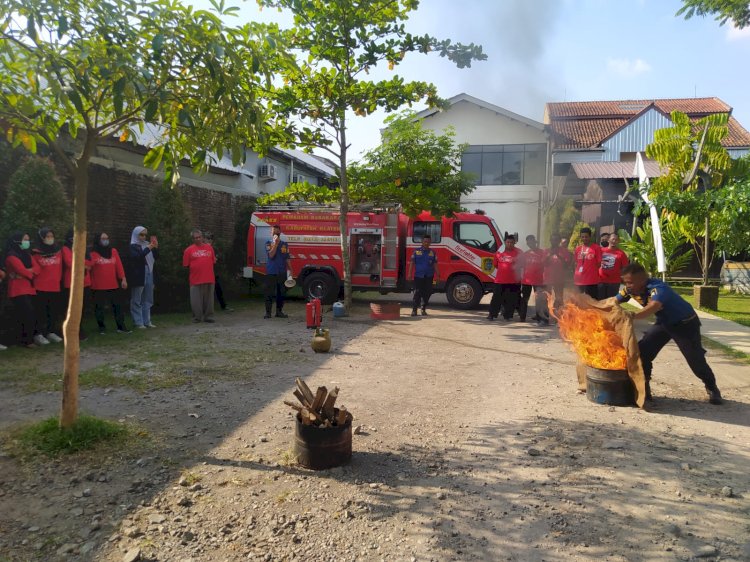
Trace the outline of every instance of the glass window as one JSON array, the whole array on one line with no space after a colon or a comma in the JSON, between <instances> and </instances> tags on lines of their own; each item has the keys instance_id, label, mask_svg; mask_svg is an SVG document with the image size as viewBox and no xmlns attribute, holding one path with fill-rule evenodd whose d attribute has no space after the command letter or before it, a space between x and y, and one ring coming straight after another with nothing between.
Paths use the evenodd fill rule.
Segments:
<instances>
[{"instance_id":1,"label":"glass window","mask_svg":"<svg viewBox=\"0 0 750 562\"><path fill-rule=\"evenodd\" d=\"M523 180L526 185L546 185L546 146L542 144L537 145L527 145L525 150L524 161Z\"/></svg>"},{"instance_id":2,"label":"glass window","mask_svg":"<svg viewBox=\"0 0 750 562\"><path fill-rule=\"evenodd\" d=\"M463 172L471 175L472 180L475 184L480 183L482 171L482 153L469 153L465 152L462 156L462 164L461 168Z\"/></svg>"},{"instance_id":3,"label":"glass window","mask_svg":"<svg viewBox=\"0 0 750 562\"><path fill-rule=\"evenodd\" d=\"M522 184L522 171L524 156L524 152L509 152L507 151L503 153L503 167L499 185L518 185Z\"/></svg>"},{"instance_id":4,"label":"glass window","mask_svg":"<svg viewBox=\"0 0 750 562\"><path fill-rule=\"evenodd\" d=\"M458 242L467 246L489 252L495 252L497 249L497 242L488 224L484 223L454 223L454 239Z\"/></svg>"},{"instance_id":5,"label":"glass window","mask_svg":"<svg viewBox=\"0 0 750 562\"><path fill-rule=\"evenodd\" d=\"M414 222L412 241L416 243L421 243L424 235L429 234L433 243L440 242L441 238L441 222Z\"/></svg>"},{"instance_id":6,"label":"glass window","mask_svg":"<svg viewBox=\"0 0 750 562\"><path fill-rule=\"evenodd\" d=\"M471 175L476 185L545 185L547 179L546 168L547 146L541 142L536 144L488 145L475 145L466 147L462 159L462 171Z\"/></svg>"},{"instance_id":7,"label":"glass window","mask_svg":"<svg viewBox=\"0 0 750 562\"><path fill-rule=\"evenodd\" d=\"M503 154L496 152L486 152L482 154L481 185L494 185L499 183L501 179Z\"/></svg>"}]
</instances>

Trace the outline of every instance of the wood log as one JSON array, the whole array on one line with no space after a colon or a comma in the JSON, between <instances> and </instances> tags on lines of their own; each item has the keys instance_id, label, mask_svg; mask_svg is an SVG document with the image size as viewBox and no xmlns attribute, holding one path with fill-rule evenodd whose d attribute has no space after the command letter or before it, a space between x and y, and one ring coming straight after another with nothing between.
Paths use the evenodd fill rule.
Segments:
<instances>
[{"instance_id":1,"label":"wood log","mask_svg":"<svg viewBox=\"0 0 750 562\"><path fill-rule=\"evenodd\" d=\"M299 401L303 406L308 407L311 405L305 398L303 394L297 389L296 388L293 392L294 395Z\"/></svg>"},{"instance_id":2,"label":"wood log","mask_svg":"<svg viewBox=\"0 0 750 562\"><path fill-rule=\"evenodd\" d=\"M299 412L303 409L303 407L297 404L290 401L284 400L283 403L289 406L296 411Z\"/></svg>"},{"instance_id":3,"label":"wood log","mask_svg":"<svg viewBox=\"0 0 750 562\"><path fill-rule=\"evenodd\" d=\"M335 387L332 391L329 392L327 397L322 407L322 411L324 418L329 420L334 421L335 417L335 413L334 406L338 396L339 388Z\"/></svg>"},{"instance_id":4,"label":"wood log","mask_svg":"<svg viewBox=\"0 0 750 562\"><path fill-rule=\"evenodd\" d=\"M300 411L299 413L300 419L304 426L305 425L312 425L312 423L310 419L310 414L309 410L305 407L303 407Z\"/></svg>"},{"instance_id":5,"label":"wood log","mask_svg":"<svg viewBox=\"0 0 750 562\"><path fill-rule=\"evenodd\" d=\"M346 408L347 407L342 406L339 410L339 411L336 418L336 422L338 426L344 426L348 418L348 412Z\"/></svg>"},{"instance_id":6,"label":"wood log","mask_svg":"<svg viewBox=\"0 0 750 562\"><path fill-rule=\"evenodd\" d=\"M297 377L295 380L297 387L309 404L312 405L314 398L313 394L308 386L301 378Z\"/></svg>"},{"instance_id":7,"label":"wood log","mask_svg":"<svg viewBox=\"0 0 750 562\"><path fill-rule=\"evenodd\" d=\"M326 398L327 392L327 388L324 386L320 386L317 390L314 400L310 408L311 411L318 413L323 405Z\"/></svg>"}]
</instances>

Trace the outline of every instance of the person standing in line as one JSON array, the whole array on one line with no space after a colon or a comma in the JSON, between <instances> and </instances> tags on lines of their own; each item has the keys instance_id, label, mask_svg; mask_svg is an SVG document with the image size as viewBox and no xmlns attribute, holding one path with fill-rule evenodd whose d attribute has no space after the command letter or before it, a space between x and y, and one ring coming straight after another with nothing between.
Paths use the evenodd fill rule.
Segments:
<instances>
[{"instance_id":1,"label":"person standing in line","mask_svg":"<svg viewBox=\"0 0 750 562\"><path fill-rule=\"evenodd\" d=\"M602 232L600 235L599 240L599 244L602 249L609 247L611 234L606 232Z\"/></svg>"},{"instance_id":2,"label":"person standing in line","mask_svg":"<svg viewBox=\"0 0 750 562\"><path fill-rule=\"evenodd\" d=\"M95 314L100 334L106 334L106 329L104 318L104 310L107 305L111 306L117 326L117 333L132 333L125 327L124 315L122 304L123 298L120 289L126 290L128 286L123 266L118 251L111 247L111 242L107 233L103 232L95 236L93 246L90 253L92 262L91 277L92 281L91 286L95 310Z\"/></svg>"},{"instance_id":3,"label":"person standing in line","mask_svg":"<svg viewBox=\"0 0 750 562\"><path fill-rule=\"evenodd\" d=\"M496 270L495 274L493 295L487 320L495 320L502 307L504 320L511 320L518 303L521 288L520 259L523 252L515 247L515 236L506 233L504 250L496 253L493 264Z\"/></svg>"},{"instance_id":4,"label":"person standing in line","mask_svg":"<svg viewBox=\"0 0 750 562\"><path fill-rule=\"evenodd\" d=\"M205 242L202 231L194 228L191 232L192 244L183 252L183 266L189 268L190 301L194 324L202 322L214 323L214 284L215 280L214 267L216 260L214 251L211 245Z\"/></svg>"},{"instance_id":5,"label":"person standing in line","mask_svg":"<svg viewBox=\"0 0 750 562\"><path fill-rule=\"evenodd\" d=\"M234 310L228 306L224 298L224 294L219 275L215 271L215 278L214 291L221 310L230 312ZM214 238L213 234L207 231L208 232L204 232L204 237L207 243L213 247L217 263L221 257L214 245Z\"/></svg>"},{"instance_id":6,"label":"person standing in line","mask_svg":"<svg viewBox=\"0 0 750 562\"><path fill-rule=\"evenodd\" d=\"M609 236L608 245L602 249L602 259L599 271L599 300L613 297L617 295L620 289L622 268L629 264L629 259L626 253L619 248L619 237L616 233Z\"/></svg>"},{"instance_id":7,"label":"person standing in line","mask_svg":"<svg viewBox=\"0 0 750 562\"><path fill-rule=\"evenodd\" d=\"M598 299L599 271L602 255L602 248L597 244L591 242L592 231L589 227L585 227L580 230L580 245L576 247L574 254L575 263L574 278L574 283L580 292L588 295L594 299Z\"/></svg>"},{"instance_id":8,"label":"person standing in line","mask_svg":"<svg viewBox=\"0 0 750 562\"><path fill-rule=\"evenodd\" d=\"M555 300L552 305L555 309L559 309L563 305L564 289L567 276L568 277L573 261L573 257L561 239L559 234L554 233L550 235L550 248L545 259L543 278L546 288L553 291ZM547 303L545 314L540 322L543 325L548 325L550 317L549 312L549 303Z\"/></svg>"},{"instance_id":9,"label":"person standing in line","mask_svg":"<svg viewBox=\"0 0 750 562\"><path fill-rule=\"evenodd\" d=\"M6 276L6 274L4 270L3 271L4 263L0 263L0 283L2 283ZM7 347L1 344L0 345L0 351L4 351L7 350Z\"/></svg>"},{"instance_id":10,"label":"person standing in line","mask_svg":"<svg viewBox=\"0 0 750 562\"><path fill-rule=\"evenodd\" d=\"M631 312L632 318L639 319L655 314L657 320L646 332L638 343L641 360L646 381L646 400L652 400L650 384L653 368L653 362L661 350L670 340L674 341L694 374L704 383L709 403L716 405L722 404L723 400L713 372L706 360L700 332L701 323L693 307L678 294L665 282L654 278L650 278L642 265L637 263L630 263L622 269L622 279L624 286L616 297L618 304L633 299L644 308L636 312Z\"/></svg>"},{"instance_id":11,"label":"person standing in line","mask_svg":"<svg viewBox=\"0 0 750 562\"><path fill-rule=\"evenodd\" d=\"M264 319L271 318L272 307L275 297L276 305L276 317L285 318L289 316L283 312L284 300L284 283L287 279L289 251L287 242L281 240L281 230L279 225L274 225L272 229L272 238L266 242L265 249L266 247L267 260L265 282L265 312Z\"/></svg>"},{"instance_id":12,"label":"person standing in line","mask_svg":"<svg viewBox=\"0 0 750 562\"><path fill-rule=\"evenodd\" d=\"M430 249L431 241L431 236L426 234L422 237L421 248L416 248L410 259L407 274L407 280L413 280L414 288L413 307L411 316L417 316L417 311L421 306L421 312L422 316L427 316L426 308L432 293L434 279L439 279L438 263L436 253Z\"/></svg>"},{"instance_id":13,"label":"person standing in line","mask_svg":"<svg viewBox=\"0 0 750 562\"><path fill-rule=\"evenodd\" d=\"M37 294L33 284L34 277L39 274L40 268L32 258L30 250L30 238L28 234L20 232L16 232L11 235L6 244L3 266L7 272L8 284L8 298L12 304L19 331L19 343L28 348L35 348L34 336L36 321L35 309L33 300Z\"/></svg>"},{"instance_id":14,"label":"person standing in line","mask_svg":"<svg viewBox=\"0 0 750 562\"><path fill-rule=\"evenodd\" d=\"M74 237L72 228L66 234L64 245L61 250L63 261L63 301L67 307L70 299L70 291L72 276L72 259L73 257L72 248ZM84 281L83 306L79 331L79 341L85 341L87 338L83 326L83 322L87 305L90 300L91 275L90 272L92 263L88 247L85 254L84 269Z\"/></svg>"},{"instance_id":15,"label":"person standing in line","mask_svg":"<svg viewBox=\"0 0 750 562\"><path fill-rule=\"evenodd\" d=\"M58 343L64 341L60 334L64 307L62 295L62 270L63 264L60 246L56 242L54 232L49 227L44 227L39 230L37 247L32 250L32 258L39 267L41 272L33 279L36 296L37 333L34 338L35 343L42 345L46 343Z\"/></svg>"},{"instance_id":16,"label":"person standing in line","mask_svg":"<svg viewBox=\"0 0 750 562\"><path fill-rule=\"evenodd\" d=\"M151 308L154 302L155 270L154 271L155 262L158 257L158 241L153 235L149 240L147 229L142 226L136 226L131 233L130 250L130 271L128 276L131 290L130 309L134 324L137 329L156 328L151 319Z\"/></svg>"},{"instance_id":17,"label":"person standing in line","mask_svg":"<svg viewBox=\"0 0 750 562\"><path fill-rule=\"evenodd\" d=\"M544 270L544 263L547 254L546 250L539 248L538 243L534 235L528 235L526 238L526 243L529 250L523 253L520 260L521 267L523 272L521 292L518 310L520 319L522 322L526 320L529 300L533 289L535 296L535 315L531 318L538 323L544 316L544 310L546 307L546 298L543 296L544 284L543 274Z\"/></svg>"}]
</instances>

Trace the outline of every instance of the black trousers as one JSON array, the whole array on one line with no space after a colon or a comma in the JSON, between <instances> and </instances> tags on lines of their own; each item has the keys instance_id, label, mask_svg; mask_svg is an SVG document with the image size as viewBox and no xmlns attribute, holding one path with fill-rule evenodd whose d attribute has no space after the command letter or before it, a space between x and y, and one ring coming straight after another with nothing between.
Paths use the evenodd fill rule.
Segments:
<instances>
[{"instance_id":1,"label":"black trousers","mask_svg":"<svg viewBox=\"0 0 750 562\"><path fill-rule=\"evenodd\" d=\"M216 276L215 279L214 287L216 299L218 300L221 309L223 310L227 308L227 305L223 295L223 290L218 276Z\"/></svg>"},{"instance_id":2,"label":"black trousers","mask_svg":"<svg viewBox=\"0 0 750 562\"><path fill-rule=\"evenodd\" d=\"M34 303L34 297L30 295L21 295L10 299L13 306L14 315L18 324L18 340L21 345L28 345L32 343L36 325L36 313Z\"/></svg>"},{"instance_id":3,"label":"black trousers","mask_svg":"<svg viewBox=\"0 0 750 562\"><path fill-rule=\"evenodd\" d=\"M521 284L494 284L493 290L493 294L490 305L490 309L489 316L496 319L501 308L503 312L503 317L507 320L511 319L518 304L521 288Z\"/></svg>"},{"instance_id":4,"label":"black trousers","mask_svg":"<svg viewBox=\"0 0 750 562\"><path fill-rule=\"evenodd\" d=\"M710 389L716 388L715 375L705 359L705 350L702 346L700 330L700 320L696 315L688 320L675 325L654 324L647 331L639 342L639 348L645 376L647 381L651 379L653 367L653 361L661 350L670 340L674 340L694 374Z\"/></svg>"},{"instance_id":5,"label":"black trousers","mask_svg":"<svg viewBox=\"0 0 750 562\"><path fill-rule=\"evenodd\" d=\"M115 318L117 329L125 330L124 319L124 313L122 305L122 292L118 289L110 290L92 290L92 296L94 304L95 317L100 330L105 329L104 315L104 311L107 305L111 306Z\"/></svg>"},{"instance_id":6,"label":"black trousers","mask_svg":"<svg viewBox=\"0 0 750 562\"><path fill-rule=\"evenodd\" d=\"M543 319L542 312L542 308L540 300L544 298L544 297L540 295L541 291L545 290L545 286L535 286L523 284L521 287L521 291L518 306L518 310L519 316L522 321L526 320L528 309L528 303L533 290L536 296L536 302L535 319Z\"/></svg>"},{"instance_id":7,"label":"black trousers","mask_svg":"<svg viewBox=\"0 0 750 562\"><path fill-rule=\"evenodd\" d=\"M598 300L599 296L599 284L594 284L592 285L578 285L576 286L579 292L588 295L594 299Z\"/></svg>"},{"instance_id":8,"label":"black trousers","mask_svg":"<svg viewBox=\"0 0 750 562\"><path fill-rule=\"evenodd\" d=\"M617 295L620 289L620 283L599 283L599 300L602 300L613 297Z\"/></svg>"},{"instance_id":9,"label":"black trousers","mask_svg":"<svg viewBox=\"0 0 750 562\"><path fill-rule=\"evenodd\" d=\"M419 308L426 309L433 291L433 276L428 277L414 277L414 286L413 309L416 310Z\"/></svg>"},{"instance_id":10,"label":"black trousers","mask_svg":"<svg viewBox=\"0 0 750 562\"><path fill-rule=\"evenodd\" d=\"M266 312L270 313L275 298L277 312L281 311L284 305L284 301L286 274L266 274L264 281L265 282L264 286L265 304Z\"/></svg>"},{"instance_id":11,"label":"black trousers","mask_svg":"<svg viewBox=\"0 0 750 562\"><path fill-rule=\"evenodd\" d=\"M41 335L46 336L51 333L61 336L61 328L63 316L63 296L61 292L55 292L37 291L35 301L37 324L37 330Z\"/></svg>"}]
</instances>

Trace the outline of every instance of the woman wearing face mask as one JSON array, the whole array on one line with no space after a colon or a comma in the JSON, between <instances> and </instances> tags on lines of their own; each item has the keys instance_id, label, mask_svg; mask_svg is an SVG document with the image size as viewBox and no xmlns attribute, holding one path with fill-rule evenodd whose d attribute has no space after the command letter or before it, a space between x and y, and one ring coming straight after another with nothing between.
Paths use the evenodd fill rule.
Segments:
<instances>
[{"instance_id":1,"label":"woman wearing face mask","mask_svg":"<svg viewBox=\"0 0 750 562\"><path fill-rule=\"evenodd\" d=\"M74 237L73 229L67 232L64 244L62 248L63 266L63 300L65 304L69 303L72 272L72 259L73 257L72 248ZM92 263L89 249L86 250L84 265L85 269L84 274L84 287L83 306L81 322L79 330L79 340L84 342L87 338L83 328L83 319L85 315L87 303L90 301L90 296L91 276L90 272Z\"/></svg>"},{"instance_id":2,"label":"woman wearing face mask","mask_svg":"<svg viewBox=\"0 0 750 562\"><path fill-rule=\"evenodd\" d=\"M146 227L138 226L132 231L130 248L131 266L129 274L131 293L130 309L135 327L141 329L157 327L151 322L151 315L150 311L154 301L153 295L154 291L154 269L155 261L158 257L158 243L155 237L148 238L148 233Z\"/></svg>"},{"instance_id":3,"label":"woman wearing face mask","mask_svg":"<svg viewBox=\"0 0 750 562\"><path fill-rule=\"evenodd\" d=\"M35 313L33 300L37 294L32 282L34 278L40 271L39 267L32 258L30 250L30 240L29 235L21 232L14 232L7 242L4 257L4 267L7 274L8 296L13 306L15 317L18 323L20 334L19 342L23 345L30 348L36 347L33 340L35 328Z\"/></svg>"},{"instance_id":4,"label":"woman wearing face mask","mask_svg":"<svg viewBox=\"0 0 750 562\"><path fill-rule=\"evenodd\" d=\"M36 309L38 322L37 329L39 333L34 336L35 343L42 345L53 342L57 343L63 341L60 336L63 312L64 307L61 293L62 271L62 257L60 246L56 243L54 231L47 227L39 229L37 246L32 251L32 257L34 261L40 268L40 273L34 277L33 283L36 290Z\"/></svg>"},{"instance_id":5,"label":"woman wearing face mask","mask_svg":"<svg viewBox=\"0 0 750 562\"><path fill-rule=\"evenodd\" d=\"M109 303L114 313L118 333L131 333L125 327L123 310L121 305L122 297L119 289L127 289L127 283L122 263L117 249L111 248L108 234L103 232L95 236L93 246L90 253L92 265L91 272L91 286L95 310L95 315L99 328L100 334L106 334L104 319L104 309Z\"/></svg>"}]
</instances>

